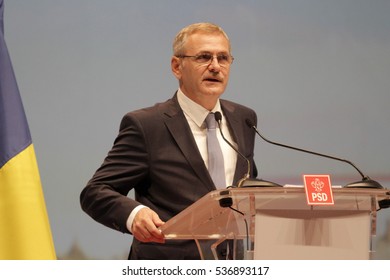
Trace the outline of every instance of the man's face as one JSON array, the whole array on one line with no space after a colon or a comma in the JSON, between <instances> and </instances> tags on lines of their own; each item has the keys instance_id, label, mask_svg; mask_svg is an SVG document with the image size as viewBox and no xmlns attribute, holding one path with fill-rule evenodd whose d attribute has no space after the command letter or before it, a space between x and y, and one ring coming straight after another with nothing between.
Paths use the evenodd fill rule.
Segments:
<instances>
[{"instance_id":1,"label":"man's face","mask_svg":"<svg viewBox=\"0 0 390 280\"><path fill-rule=\"evenodd\" d=\"M200 63L196 58L190 57L173 57L171 65L173 72L179 81L181 90L191 99L201 105L214 104L221 94L225 91L228 81L230 69L230 63L221 67L216 56L224 55L230 57L229 46L228 40L222 34L212 34L196 33L188 37L185 47L184 56L196 56L202 54L210 54L215 57L207 63Z\"/></svg>"}]
</instances>

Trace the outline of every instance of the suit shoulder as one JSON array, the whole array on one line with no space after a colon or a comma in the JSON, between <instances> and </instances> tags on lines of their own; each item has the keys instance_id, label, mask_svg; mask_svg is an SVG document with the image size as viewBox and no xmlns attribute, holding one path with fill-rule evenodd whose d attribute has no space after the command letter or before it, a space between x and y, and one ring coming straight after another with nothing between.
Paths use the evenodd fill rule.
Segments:
<instances>
[{"instance_id":1,"label":"suit shoulder","mask_svg":"<svg viewBox=\"0 0 390 280\"><path fill-rule=\"evenodd\" d=\"M147 126L152 124L163 120L163 115L178 111L179 106L175 104L178 103L172 98L163 102L157 103L152 106L147 107L128 112L123 117L121 122L121 126L129 122L137 122L143 126Z\"/></svg>"},{"instance_id":2,"label":"suit shoulder","mask_svg":"<svg viewBox=\"0 0 390 280\"><path fill-rule=\"evenodd\" d=\"M256 116L256 111L251 108L241 104L228 100L221 100L221 104L223 108L225 108L231 112L239 112L242 114L252 116Z\"/></svg>"},{"instance_id":3,"label":"suit shoulder","mask_svg":"<svg viewBox=\"0 0 390 280\"><path fill-rule=\"evenodd\" d=\"M147 117L152 116L150 115L158 114L161 109L162 108L166 107L171 101L170 99L164 102L157 103L151 106L138 109L128 112L124 115L124 117L128 116L132 116L140 118Z\"/></svg>"}]
</instances>

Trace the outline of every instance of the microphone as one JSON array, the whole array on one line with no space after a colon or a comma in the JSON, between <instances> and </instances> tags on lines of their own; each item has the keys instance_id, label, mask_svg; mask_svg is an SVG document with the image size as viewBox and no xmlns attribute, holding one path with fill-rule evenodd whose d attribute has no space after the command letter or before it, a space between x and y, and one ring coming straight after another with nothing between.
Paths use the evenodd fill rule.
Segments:
<instances>
[{"instance_id":1,"label":"microphone","mask_svg":"<svg viewBox=\"0 0 390 280\"><path fill-rule=\"evenodd\" d=\"M249 127L255 130L256 133L265 141L271 144L294 150L319 156L339 161L347 163L356 169L361 176L362 176L362 180L345 185L344 188L365 188L384 189L384 187L380 185L377 181L371 180L368 176L364 175L362 171L357 168L351 161L344 159L328 155L299 148L290 146L283 144L275 142L269 140L260 133L257 128L251 120L247 119L245 121L248 126Z\"/></svg>"},{"instance_id":2,"label":"microphone","mask_svg":"<svg viewBox=\"0 0 390 280\"><path fill-rule=\"evenodd\" d=\"M220 133L224 141L242 158L247 162L247 171L244 175L239 181L237 187L281 187L281 186L275 183L263 180L254 179L250 179L250 175L251 165L249 159L246 157L227 140L224 135L222 131L221 126L222 114L218 111L214 113L214 115L215 119L218 124Z\"/></svg>"}]
</instances>

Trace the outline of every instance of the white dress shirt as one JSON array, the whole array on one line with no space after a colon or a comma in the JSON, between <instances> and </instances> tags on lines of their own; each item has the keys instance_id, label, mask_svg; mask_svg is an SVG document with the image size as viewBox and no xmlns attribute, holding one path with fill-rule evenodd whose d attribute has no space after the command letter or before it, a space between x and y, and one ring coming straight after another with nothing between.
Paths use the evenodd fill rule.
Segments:
<instances>
[{"instance_id":1,"label":"white dress shirt","mask_svg":"<svg viewBox=\"0 0 390 280\"><path fill-rule=\"evenodd\" d=\"M205 124L205 120L210 111L201 106L190 99L182 93L179 88L177 95L179 104L183 111L193 134L199 150L207 168L208 166L207 135L207 129ZM226 184L228 186L232 185L234 176L237 158L237 154L223 139L219 131L219 127L217 127L217 137L223 153L225 170ZM225 138L237 148L236 144L233 140L230 133L226 119L223 114L219 100L211 112L215 112L219 111L222 115L221 125L223 134L224 134Z\"/></svg>"}]
</instances>

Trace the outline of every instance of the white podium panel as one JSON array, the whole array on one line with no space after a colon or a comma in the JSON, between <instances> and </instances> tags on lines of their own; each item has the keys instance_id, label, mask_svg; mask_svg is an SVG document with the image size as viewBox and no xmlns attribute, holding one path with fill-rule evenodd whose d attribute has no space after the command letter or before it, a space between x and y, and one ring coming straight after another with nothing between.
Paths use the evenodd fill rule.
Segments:
<instances>
[{"instance_id":1,"label":"white podium panel","mask_svg":"<svg viewBox=\"0 0 390 280\"><path fill-rule=\"evenodd\" d=\"M278 210L270 211L264 211L260 210L256 212L255 241L254 259L314 259L319 260L328 259L332 260L339 259L370 259L370 235L371 221L370 212L364 211L304 211L296 210L287 212Z\"/></svg>"}]
</instances>

